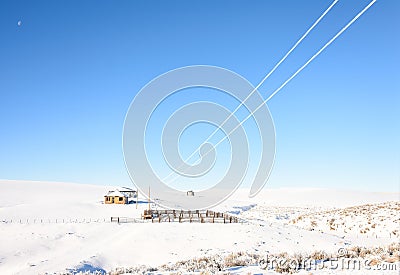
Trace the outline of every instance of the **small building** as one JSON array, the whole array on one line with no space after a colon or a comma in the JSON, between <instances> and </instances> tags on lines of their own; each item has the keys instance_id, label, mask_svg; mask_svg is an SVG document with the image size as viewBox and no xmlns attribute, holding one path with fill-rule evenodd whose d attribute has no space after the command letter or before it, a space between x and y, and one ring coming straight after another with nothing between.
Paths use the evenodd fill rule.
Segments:
<instances>
[{"instance_id":1,"label":"small building","mask_svg":"<svg viewBox=\"0 0 400 275\"><path fill-rule=\"evenodd\" d=\"M194 196L194 191L190 190L191 191L187 191L187 196Z\"/></svg>"},{"instance_id":2,"label":"small building","mask_svg":"<svg viewBox=\"0 0 400 275\"><path fill-rule=\"evenodd\" d=\"M105 204L128 204L128 196L125 194L124 194L118 190L116 190L108 193L108 194L103 197L105 198L104 200Z\"/></svg>"}]
</instances>

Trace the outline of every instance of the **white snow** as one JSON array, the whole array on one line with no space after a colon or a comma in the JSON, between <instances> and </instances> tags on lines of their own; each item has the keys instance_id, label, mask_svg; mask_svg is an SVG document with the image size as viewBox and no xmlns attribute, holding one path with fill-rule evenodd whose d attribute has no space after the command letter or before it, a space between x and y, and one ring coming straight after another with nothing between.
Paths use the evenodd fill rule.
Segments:
<instances>
[{"instance_id":1,"label":"white snow","mask_svg":"<svg viewBox=\"0 0 400 275\"><path fill-rule=\"evenodd\" d=\"M112 191L107 194L107 196L111 196L122 197L127 197L126 195L122 193L117 189L117 190Z\"/></svg>"},{"instance_id":2,"label":"white snow","mask_svg":"<svg viewBox=\"0 0 400 275\"><path fill-rule=\"evenodd\" d=\"M129 223L119 224L110 222L110 217L114 216L135 218L139 219L144 209L148 207L146 199L139 195L139 204L117 205L103 205L104 196L110 190L119 189L114 186L98 186L68 183L0 180L0 274L29 274L60 273L70 269L82 267L97 268L107 271L139 265L157 266L198 257L228 254L238 252L256 253L262 255L285 252L292 253L310 253L316 250L323 250L327 252L337 252L340 248L358 245L376 246L399 242L399 235L387 234L399 227L398 214L399 193L381 193L317 189L294 189L290 188L274 189L266 189L253 199L247 198L248 190L240 188L235 195L214 209L220 211L228 211L244 219L245 223L232 224L190 223ZM232 268L231 273L271 273L254 266ZM371 204L370 211L351 219L349 212L356 210L348 207ZM364 230L367 224L369 228L366 234L354 229L345 232L346 228L357 228L361 223ZM334 218L335 230L330 230L329 220ZM313 220L313 231L309 228Z\"/></svg>"}]
</instances>

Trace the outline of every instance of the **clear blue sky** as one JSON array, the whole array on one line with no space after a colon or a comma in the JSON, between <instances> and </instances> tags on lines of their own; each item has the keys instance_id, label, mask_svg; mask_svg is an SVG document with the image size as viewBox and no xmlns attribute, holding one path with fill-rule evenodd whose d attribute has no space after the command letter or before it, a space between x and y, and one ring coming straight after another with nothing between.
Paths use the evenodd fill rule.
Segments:
<instances>
[{"instance_id":1,"label":"clear blue sky","mask_svg":"<svg viewBox=\"0 0 400 275\"><path fill-rule=\"evenodd\" d=\"M188 65L203 64L219 66L236 71L256 86L265 75L330 4L331 0L298 1L272 0L265 1L170 1L0 1L0 179L16 179L62 181L108 185L130 185L122 154L122 128L126 112L136 93L153 78L169 70ZM277 145L275 165L267 187L331 187L385 191L399 191L400 114L399 51L400 2L396 0L379 0L370 10L268 103L275 124ZM331 12L269 80L259 89L265 98L310 57L359 11L370 1L341 0Z\"/></svg>"}]
</instances>

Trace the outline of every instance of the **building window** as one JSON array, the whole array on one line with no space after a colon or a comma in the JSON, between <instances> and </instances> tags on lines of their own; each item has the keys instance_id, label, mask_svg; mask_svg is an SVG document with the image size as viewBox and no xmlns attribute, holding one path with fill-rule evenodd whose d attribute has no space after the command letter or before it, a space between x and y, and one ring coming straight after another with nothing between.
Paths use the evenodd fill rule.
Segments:
<instances>
[{"instance_id":1,"label":"building window","mask_svg":"<svg viewBox=\"0 0 400 275\"><path fill-rule=\"evenodd\" d=\"M124 199L121 197L119 197L119 201L122 201Z\"/></svg>"}]
</instances>

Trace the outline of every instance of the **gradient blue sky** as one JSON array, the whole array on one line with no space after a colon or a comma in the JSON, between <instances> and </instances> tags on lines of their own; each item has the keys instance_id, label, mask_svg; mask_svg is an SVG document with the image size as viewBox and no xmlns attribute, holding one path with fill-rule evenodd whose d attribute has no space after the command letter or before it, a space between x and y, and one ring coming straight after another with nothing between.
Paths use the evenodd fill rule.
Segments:
<instances>
[{"instance_id":1,"label":"gradient blue sky","mask_svg":"<svg viewBox=\"0 0 400 275\"><path fill-rule=\"evenodd\" d=\"M0 179L16 179L61 181L108 185L131 185L124 165L121 141L125 114L136 93L148 82L160 74L178 67L197 64L215 65L235 71L256 85L333 1L329 0L300 1L273 0L269 1L94 1L0 1ZM330 187L386 191L398 191L400 182L399 162L400 142L399 50L400 2L396 0L378 0L371 9L268 103L276 127L277 149L275 164L267 187ZM265 98L310 57L359 11L370 1L341 0L331 12L269 80L259 89ZM175 98L177 104L186 101Z\"/></svg>"}]
</instances>

